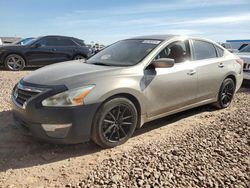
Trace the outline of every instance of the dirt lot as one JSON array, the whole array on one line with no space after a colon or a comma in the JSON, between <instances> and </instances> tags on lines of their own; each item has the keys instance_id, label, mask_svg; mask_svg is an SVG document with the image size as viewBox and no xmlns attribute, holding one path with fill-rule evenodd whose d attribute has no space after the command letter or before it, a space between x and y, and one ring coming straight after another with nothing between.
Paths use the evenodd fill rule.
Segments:
<instances>
[{"instance_id":1,"label":"dirt lot","mask_svg":"<svg viewBox=\"0 0 250 188\"><path fill-rule=\"evenodd\" d=\"M14 72L0 71L0 78L0 187L91 187L95 186L106 187L133 187L137 186L146 187L154 186L163 187L250 187L250 88L242 88L236 95L233 104L227 109L218 111L209 106L201 107L148 123L141 129L136 131L135 135L125 144L114 149L102 150L94 144L90 143L67 146L58 146L41 143L31 138L20 135L13 123L11 114L10 95L11 89L18 80L30 72L28 71Z\"/></svg>"}]
</instances>

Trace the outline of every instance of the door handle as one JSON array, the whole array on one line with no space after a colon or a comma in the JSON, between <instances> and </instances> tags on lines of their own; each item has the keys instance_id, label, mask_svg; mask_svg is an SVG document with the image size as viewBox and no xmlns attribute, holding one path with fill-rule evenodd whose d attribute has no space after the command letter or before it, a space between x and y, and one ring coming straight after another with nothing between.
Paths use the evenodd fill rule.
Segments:
<instances>
[{"instance_id":1,"label":"door handle","mask_svg":"<svg viewBox=\"0 0 250 188\"><path fill-rule=\"evenodd\" d=\"M218 66L218 67L223 68L224 66L223 62L222 64L221 62Z\"/></svg>"},{"instance_id":2,"label":"door handle","mask_svg":"<svg viewBox=\"0 0 250 188\"><path fill-rule=\"evenodd\" d=\"M188 70L190 71L186 73L189 75L193 75L197 72L194 70Z\"/></svg>"},{"instance_id":3,"label":"door handle","mask_svg":"<svg viewBox=\"0 0 250 188\"><path fill-rule=\"evenodd\" d=\"M56 48L52 48L51 51L56 51Z\"/></svg>"}]
</instances>

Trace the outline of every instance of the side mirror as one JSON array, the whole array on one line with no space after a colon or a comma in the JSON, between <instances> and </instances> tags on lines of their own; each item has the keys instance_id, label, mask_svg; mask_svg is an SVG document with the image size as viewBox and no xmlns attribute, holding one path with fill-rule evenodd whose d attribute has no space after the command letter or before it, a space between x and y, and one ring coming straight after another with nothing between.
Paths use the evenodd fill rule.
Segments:
<instances>
[{"instance_id":1,"label":"side mirror","mask_svg":"<svg viewBox=\"0 0 250 188\"><path fill-rule=\"evenodd\" d=\"M153 64L155 68L169 68L174 66L175 62L175 60L170 58L160 58L158 59L153 61L152 64Z\"/></svg>"}]
</instances>

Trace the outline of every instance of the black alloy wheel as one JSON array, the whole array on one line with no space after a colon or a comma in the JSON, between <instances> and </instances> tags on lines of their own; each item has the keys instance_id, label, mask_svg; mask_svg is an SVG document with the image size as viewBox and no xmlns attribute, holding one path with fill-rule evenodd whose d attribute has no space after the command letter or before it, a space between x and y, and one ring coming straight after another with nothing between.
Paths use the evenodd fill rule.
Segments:
<instances>
[{"instance_id":1,"label":"black alloy wheel","mask_svg":"<svg viewBox=\"0 0 250 188\"><path fill-rule=\"evenodd\" d=\"M132 135L136 127L137 123L138 116L137 114L137 110L134 105L131 101L125 98L116 98L107 102L102 106L97 114L97 120L94 124L92 135L92 139L99 145L104 148L114 147L123 143L127 141Z\"/></svg>"},{"instance_id":2,"label":"black alloy wheel","mask_svg":"<svg viewBox=\"0 0 250 188\"><path fill-rule=\"evenodd\" d=\"M230 105L234 95L235 91L235 85L234 81L230 78L228 78L224 80L221 86L220 91L218 96L218 100L216 104L217 107L221 108L225 108L229 106Z\"/></svg>"},{"instance_id":3,"label":"black alloy wheel","mask_svg":"<svg viewBox=\"0 0 250 188\"><path fill-rule=\"evenodd\" d=\"M8 55L5 59L5 67L9 70L14 71L18 71L22 70L25 66L25 62L24 58L17 54L12 54Z\"/></svg>"}]
</instances>

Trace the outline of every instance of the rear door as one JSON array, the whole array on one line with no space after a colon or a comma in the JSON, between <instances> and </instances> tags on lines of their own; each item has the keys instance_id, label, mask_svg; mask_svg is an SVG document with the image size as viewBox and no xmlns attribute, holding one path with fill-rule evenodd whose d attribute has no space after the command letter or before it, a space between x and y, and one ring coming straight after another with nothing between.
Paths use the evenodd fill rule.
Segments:
<instances>
[{"instance_id":1,"label":"rear door","mask_svg":"<svg viewBox=\"0 0 250 188\"><path fill-rule=\"evenodd\" d=\"M169 112L184 107L193 103L196 101L197 87L197 77L195 64L190 60L190 50L189 41L188 40L184 41L177 41L170 44L162 51L155 58L170 58L175 59L175 65L170 68L164 68L146 69L144 74L149 83L145 90L147 98L149 101L147 110L149 118Z\"/></svg>"},{"instance_id":2,"label":"rear door","mask_svg":"<svg viewBox=\"0 0 250 188\"><path fill-rule=\"evenodd\" d=\"M71 38L65 37L60 37L59 40L59 44L57 48L58 50L58 54L57 54L59 59L61 60L59 61L65 61L72 60L77 53L78 55L78 51L79 45L74 42Z\"/></svg>"},{"instance_id":3,"label":"rear door","mask_svg":"<svg viewBox=\"0 0 250 188\"><path fill-rule=\"evenodd\" d=\"M210 99L216 97L220 87L225 74L226 74L225 63L222 58L223 54L223 49L221 49L212 43L206 41L200 40L192 40L192 56L193 60L197 67L198 83L198 91L197 96L199 101L204 101L202 100Z\"/></svg>"}]
</instances>

